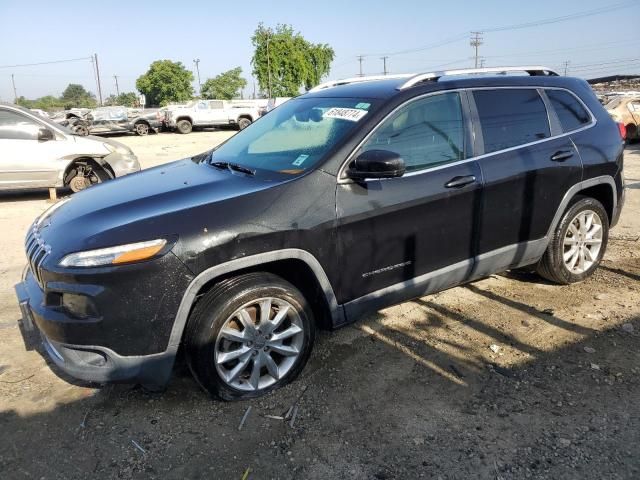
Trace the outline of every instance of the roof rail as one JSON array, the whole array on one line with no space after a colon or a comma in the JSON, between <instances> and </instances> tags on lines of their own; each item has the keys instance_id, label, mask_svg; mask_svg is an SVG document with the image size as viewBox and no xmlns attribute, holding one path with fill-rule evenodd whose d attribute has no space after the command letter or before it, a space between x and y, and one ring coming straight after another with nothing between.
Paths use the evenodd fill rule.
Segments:
<instances>
[{"instance_id":1,"label":"roof rail","mask_svg":"<svg viewBox=\"0 0 640 480\"><path fill-rule=\"evenodd\" d=\"M506 74L508 72L525 72L532 76L558 76L558 73L544 66L508 66L506 67L491 67L463 69L430 72L415 75L397 89L400 90L406 89L425 81L437 81L441 76L466 75L490 73Z\"/></svg>"},{"instance_id":2,"label":"roof rail","mask_svg":"<svg viewBox=\"0 0 640 480\"><path fill-rule=\"evenodd\" d=\"M364 76L348 78L345 79L328 81L312 88L307 92L314 92L337 86L349 84L388 79L394 79L410 78L415 76L415 74L394 74L390 75L384 75Z\"/></svg>"}]
</instances>

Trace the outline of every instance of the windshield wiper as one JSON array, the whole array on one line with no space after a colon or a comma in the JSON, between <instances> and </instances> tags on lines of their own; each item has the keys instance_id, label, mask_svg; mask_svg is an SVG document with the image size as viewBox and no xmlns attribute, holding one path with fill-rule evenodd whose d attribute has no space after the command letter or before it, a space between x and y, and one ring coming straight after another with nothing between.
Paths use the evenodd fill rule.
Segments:
<instances>
[{"instance_id":1,"label":"windshield wiper","mask_svg":"<svg viewBox=\"0 0 640 480\"><path fill-rule=\"evenodd\" d=\"M241 165L229 162L219 161L214 162L210 162L210 166L211 165L217 168L223 169L227 169L247 174L253 176L256 174L255 170L249 168Z\"/></svg>"}]
</instances>

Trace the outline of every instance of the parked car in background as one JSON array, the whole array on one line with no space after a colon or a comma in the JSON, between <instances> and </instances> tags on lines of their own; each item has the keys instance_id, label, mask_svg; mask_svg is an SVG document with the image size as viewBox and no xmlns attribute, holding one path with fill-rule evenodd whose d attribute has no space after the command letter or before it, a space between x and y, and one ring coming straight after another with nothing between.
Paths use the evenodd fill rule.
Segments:
<instances>
[{"instance_id":1,"label":"parked car in background","mask_svg":"<svg viewBox=\"0 0 640 480\"><path fill-rule=\"evenodd\" d=\"M625 125L626 131L626 139L631 142L640 141L640 96L627 96L619 95L608 102L605 106L606 109L615 121L620 122Z\"/></svg>"},{"instance_id":2,"label":"parked car in background","mask_svg":"<svg viewBox=\"0 0 640 480\"><path fill-rule=\"evenodd\" d=\"M30 267L16 289L25 324L38 329L51 360L72 376L97 382L130 381L157 387L167 383L179 348L183 349L193 374L204 389L226 400L254 398L291 382L302 370L313 348L316 328L337 328L359 319L363 314L512 268L533 266L543 278L562 284L581 282L596 270L606 250L609 231L617 222L624 202L623 158L624 144L620 130L583 80L560 76L545 67L478 69L377 78L361 77L324 84L288 102L211 151L91 189L36 219L25 241ZM530 75L501 75L522 70Z\"/></svg>"},{"instance_id":3,"label":"parked car in background","mask_svg":"<svg viewBox=\"0 0 640 480\"><path fill-rule=\"evenodd\" d=\"M136 157L129 147L115 141L93 137L81 137L51 120L14 105L0 104L0 189L8 189L68 187L75 192L82 190L91 185L139 171L140 165Z\"/></svg>"},{"instance_id":4,"label":"parked car in background","mask_svg":"<svg viewBox=\"0 0 640 480\"><path fill-rule=\"evenodd\" d=\"M175 130L183 134L189 133L195 128L208 127L233 126L241 130L248 126L259 117L259 110L257 106L239 104L231 101L219 100L194 100L182 106L174 106L166 107L164 125L168 129Z\"/></svg>"},{"instance_id":5,"label":"parked car in background","mask_svg":"<svg viewBox=\"0 0 640 480\"><path fill-rule=\"evenodd\" d=\"M84 118L70 119L68 121L69 128L80 136L92 134L96 135L131 132L143 136L153 132L158 132L162 127L163 116L159 109L150 109L146 110L132 109L125 107L111 106L113 107L100 107L92 110L86 114Z\"/></svg>"}]
</instances>

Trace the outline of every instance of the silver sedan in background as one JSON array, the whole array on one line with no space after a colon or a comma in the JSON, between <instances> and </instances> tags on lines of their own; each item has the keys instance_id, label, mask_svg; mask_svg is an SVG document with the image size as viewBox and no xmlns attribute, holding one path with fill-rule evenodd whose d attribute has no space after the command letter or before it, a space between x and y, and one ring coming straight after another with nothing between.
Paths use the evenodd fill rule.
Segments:
<instances>
[{"instance_id":1,"label":"silver sedan in background","mask_svg":"<svg viewBox=\"0 0 640 480\"><path fill-rule=\"evenodd\" d=\"M75 193L97 183L139 171L140 165L137 158L130 148L114 140L89 136L81 137L48 119L16 105L0 104L0 190L13 189L70 187Z\"/></svg>"}]
</instances>

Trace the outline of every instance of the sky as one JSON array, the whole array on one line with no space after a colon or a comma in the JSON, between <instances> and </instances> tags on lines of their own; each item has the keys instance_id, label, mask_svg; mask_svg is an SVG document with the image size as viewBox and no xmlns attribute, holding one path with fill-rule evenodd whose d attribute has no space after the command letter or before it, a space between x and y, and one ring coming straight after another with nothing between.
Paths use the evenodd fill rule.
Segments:
<instances>
[{"instance_id":1,"label":"sky","mask_svg":"<svg viewBox=\"0 0 640 480\"><path fill-rule=\"evenodd\" d=\"M319 2L280 0L264 1L246 0L242 2L139 0L134 1L0 0L0 101L11 101L13 97L12 73L18 95L34 98L46 95L59 96L69 83L80 83L95 94L97 87L89 56L97 52L104 98L116 91L114 75L118 76L119 92L135 91L135 81L155 59L172 59L195 71L193 60L198 58L202 82L226 70L240 66L248 83L246 94L254 93L250 62L253 52L251 36L260 22L273 27L279 23L289 24L311 42L329 44L336 52L329 79L349 77L359 73L358 55L363 55L363 74L382 74L384 56L388 56L387 67L390 73L408 73L474 66L473 49L469 44L470 31L485 31L479 52L486 66L541 64L564 72L566 60L568 74L588 78L617 73L624 74L640 73L640 0L540 0L525 2L501 0L435 2L426 0L326 0ZM502 27L525 24L595 10L603 13L564 21L516 29L498 30ZM24 67L14 65L72 59L88 57L79 61Z\"/></svg>"}]
</instances>

